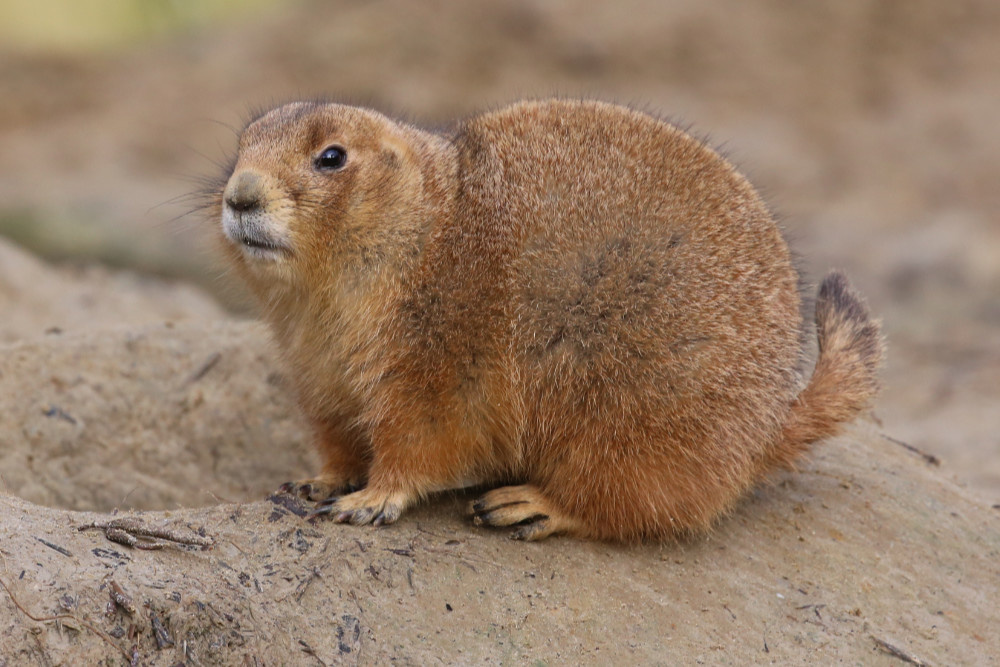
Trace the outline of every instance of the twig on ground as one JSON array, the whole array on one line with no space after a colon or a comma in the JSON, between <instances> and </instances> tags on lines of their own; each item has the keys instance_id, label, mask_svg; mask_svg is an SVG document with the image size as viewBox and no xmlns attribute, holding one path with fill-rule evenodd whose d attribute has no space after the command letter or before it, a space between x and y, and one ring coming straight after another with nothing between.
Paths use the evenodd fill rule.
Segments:
<instances>
[{"instance_id":1,"label":"twig on ground","mask_svg":"<svg viewBox=\"0 0 1000 667\"><path fill-rule=\"evenodd\" d=\"M136 517L125 517L102 521L97 521L77 527L79 531L91 529L101 529L109 540L139 549L150 550L157 550L167 546L199 546L205 548L212 546L214 542L211 538L191 533L182 533L172 528L166 527L148 526Z\"/></svg>"},{"instance_id":2,"label":"twig on ground","mask_svg":"<svg viewBox=\"0 0 1000 667\"><path fill-rule=\"evenodd\" d=\"M73 557L72 553L66 549L53 543L41 538L36 536L35 539L39 542L48 547L68 557Z\"/></svg>"},{"instance_id":3,"label":"twig on ground","mask_svg":"<svg viewBox=\"0 0 1000 667\"><path fill-rule=\"evenodd\" d=\"M308 643L301 639L299 639L298 642L302 647L302 651L308 655L316 659L323 667L327 667L327 663L322 660L316 653L315 651Z\"/></svg>"},{"instance_id":4,"label":"twig on ground","mask_svg":"<svg viewBox=\"0 0 1000 667\"><path fill-rule=\"evenodd\" d=\"M91 631L120 652L126 659L130 659L129 653L124 649L115 643L107 634L85 621L72 614L60 614L49 616L36 616L29 612L18 600L6 583L0 578L0 585L6 592L15 606L26 616L33 621L42 623L51 622L56 622L67 619L72 620Z\"/></svg>"},{"instance_id":5,"label":"twig on ground","mask_svg":"<svg viewBox=\"0 0 1000 667\"><path fill-rule=\"evenodd\" d=\"M174 646L174 641L159 617L159 616L151 611L150 616L151 625L158 650L162 650Z\"/></svg>"},{"instance_id":6,"label":"twig on ground","mask_svg":"<svg viewBox=\"0 0 1000 667\"><path fill-rule=\"evenodd\" d=\"M915 454L923 458L926 463L933 466L939 466L941 462L939 458L931 454L926 453L916 447L898 439L892 437L885 434L881 434L882 437L890 442L894 443Z\"/></svg>"},{"instance_id":7,"label":"twig on ground","mask_svg":"<svg viewBox=\"0 0 1000 667\"><path fill-rule=\"evenodd\" d=\"M870 635L878 648L882 651L912 665L919 667L931 667L928 663L905 651L873 635Z\"/></svg>"},{"instance_id":8,"label":"twig on ground","mask_svg":"<svg viewBox=\"0 0 1000 667\"><path fill-rule=\"evenodd\" d=\"M109 585L109 593L112 603L118 606L131 615L136 613L136 608L131 598L117 582L112 579Z\"/></svg>"},{"instance_id":9,"label":"twig on ground","mask_svg":"<svg viewBox=\"0 0 1000 667\"><path fill-rule=\"evenodd\" d=\"M192 374L188 379L185 384L188 385L195 383L202 379L221 359L221 353L217 351L211 354Z\"/></svg>"}]
</instances>

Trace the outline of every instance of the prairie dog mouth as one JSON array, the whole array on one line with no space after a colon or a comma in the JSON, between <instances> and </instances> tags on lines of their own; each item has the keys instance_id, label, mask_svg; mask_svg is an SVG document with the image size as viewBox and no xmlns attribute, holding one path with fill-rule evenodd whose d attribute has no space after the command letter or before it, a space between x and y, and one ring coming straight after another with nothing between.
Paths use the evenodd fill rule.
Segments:
<instances>
[{"instance_id":1,"label":"prairie dog mouth","mask_svg":"<svg viewBox=\"0 0 1000 667\"><path fill-rule=\"evenodd\" d=\"M230 179L223 194L223 207L222 222L224 233L231 242L241 247L247 256L254 258L275 260L291 251L285 226L268 211L268 202L269 182L266 176L253 169L244 169L234 174Z\"/></svg>"},{"instance_id":2,"label":"prairie dog mouth","mask_svg":"<svg viewBox=\"0 0 1000 667\"><path fill-rule=\"evenodd\" d=\"M230 242L242 248L246 255L253 258L274 260L291 253L291 249L287 241L272 231L273 221L269 220L269 216L258 211L246 212L235 211L228 205L224 207L222 218L223 231Z\"/></svg>"}]
</instances>

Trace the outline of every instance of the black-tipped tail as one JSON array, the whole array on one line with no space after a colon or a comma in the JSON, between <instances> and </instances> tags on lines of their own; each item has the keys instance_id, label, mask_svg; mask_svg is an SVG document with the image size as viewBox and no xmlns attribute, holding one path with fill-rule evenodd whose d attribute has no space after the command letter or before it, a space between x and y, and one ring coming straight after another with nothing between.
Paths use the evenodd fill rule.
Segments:
<instances>
[{"instance_id":1,"label":"black-tipped tail","mask_svg":"<svg viewBox=\"0 0 1000 667\"><path fill-rule=\"evenodd\" d=\"M844 273L833 271L822 281L817 298L815 313L819 350L817 361L809 382L793 403L773 458L773 465L788 467L812 442L837 434L843 423L852 419L869 406L879 389L878 372L884 356L884 344L878 323L872 319L863 298L852 288Z\"/></svg>"}]
</instances>

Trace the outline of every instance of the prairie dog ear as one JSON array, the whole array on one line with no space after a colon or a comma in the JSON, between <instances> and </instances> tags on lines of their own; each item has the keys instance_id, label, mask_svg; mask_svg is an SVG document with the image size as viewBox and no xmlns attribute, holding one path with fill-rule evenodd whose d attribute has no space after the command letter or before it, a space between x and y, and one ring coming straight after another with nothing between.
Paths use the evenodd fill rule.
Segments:
<instances>
[{"instance_id":1,"label":"prairie dog ear","mask_svg":"<svg viewBox=\"0 0 1000 667\"><path fill-rule=\"evenodd\" d=\"M399 168L405 163L414 159L414 154L411 145L403 138L391 133L387 133L381 138L380 155L381 160L387 167L394 168Z\"/></svg>"},{"instance_id":2,"label":"prairie dog ear","mask_svg":"<svg viewBox=\"0 0 1000 667\"><path fill-rule=\"evenodd\" d=\"M421 164L422 155L414 147L412 140L394 133L387 133L380 141L378 157L379 169L383 179L395 184L398 194L405 192L415 196L423 188L425 165Z\"/></svg>"}]
</instances>

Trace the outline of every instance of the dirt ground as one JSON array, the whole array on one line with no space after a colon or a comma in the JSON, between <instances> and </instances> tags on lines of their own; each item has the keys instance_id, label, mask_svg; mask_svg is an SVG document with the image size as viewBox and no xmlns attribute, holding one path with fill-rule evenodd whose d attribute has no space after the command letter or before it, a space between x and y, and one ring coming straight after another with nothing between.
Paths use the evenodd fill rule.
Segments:
<instances>
[{"instance_id":1,"label":"dirt ground","mask_svg":"<svg viewBox=\"0 0 1000 667\"><path fill-rule=\"evenodd\" d=\"M900 664L989 665L1000 659L1000 513L973 491L954 484L928 461L862 419L843 437L822 444L802 467L754 493L709 535L679 544L621 547L556 538L537 544L513 542L503 532L478 529L462 516L468 495L446 493L383 530L307 522L300 502L268 492L315 465L264 330L258 324L204 316L204 303L188 304L190 288L161 285L127 326L52 332L1 346L0 480L14 495L0 494L0 620L0 665L93 665L572 664ZM168 546L152 552L123 545L107 527L160 535ZM36 303L66 277L54 268L26 294ZM118 286L122 300L153 286ZM115 509L109 514L62 510Z\"/></svg>"},{"instance_id":2,"label":"dirt ground","mask_svg":"<svg viewBox=\"0 0 1000 667\"><path fill-rule=\"evenodd\" d=\"M1000 546L995 512L871 429L861 428L825 445L803 471L755 494L711 535L691 543L621 547L563 539L536 544L513 542L498 532L478 530L460 518L465 498L444 498L409 514L385 530L305 523L300 506L274 498L246 504L219 504L197 510L145 512L137 518L144 526L170 529L179 541L204 534L213 546L140 551L109 541L101 530L79 530L108 516L52 510L0 495L0 579L12 595L0 591L0 665L111 665L189 665L482 664L505 665L709 664L991 665L1000 660L1000 613L996 604ZM114 585L132 602L105 611Z\"/></svg>"},{"instance_id":3,"label":"dirt ground","mask_svg":"<svg viewBox=\"0 0 1000 667\"><path fill-rule=\"evenodd\" d=\"M219 308L190 288L93 269L85 276L49 269L49 276L40 275L26 291L34 296L27 302L3 303L3 313L26 314L22 321L39 323L48 333L0 347L3 361L0 373L4 414L1 421L0 482L5 490L33 502L70 509L169 508L261 497L287 480L300 478L314 463L310 446L291 404L261 325L234 331ZM86 308L97 323L114 308L122 308L114 326L90 328L78 311ZM39 263L0 243L0 258L23 260L16 265ZM282 443L282 456L246 456L247 452L267 453L276 443ZM0 325L0 340L11 332ZM100 380L88 381L88 374L99 374Z\"/></svg>"},{"instance_id":4,"label":"dirt ground","mask_svg":"<svg viewBox=\"0 0 1000 667\"><path fill-rule=\"evenodd\" d=\"M133 645L144 664L315 664L400 662L602 664L610 654L647 662L723 664L825 662L899 664L878 639L933 664L990 664L1000 660L997 607L1000 540L1000 195L1000 6L990 0L912 3L634 0L619 2L441 0L432 3L335 1L276 4L193 30L102 53L0 51L0 231L35 253L0 240L0 491L0 578L15 597L0 592L0 664L128 664ZM621 549L566 540L517 546L458 521L461 499L447 498L386 532L304 525L288 507L262 500L278 483L308 473L315 463L264 331L227 313L243 305L208 243L210 221L188 212L198 177L217 174L249 109L310 95L360 101L431 126L517 97L555 94L608 98L664 113L724 148L762 190L784 222L808 277L844 266L883 320L890 350L876 420L821 448L803 470L760 492L709 537L691 544ZM216 539L212 549L139 553L75 527L113 508L146 511L145 520L201 526ZM111 578L142 602L136 614L102 614ZM156 638L155 616L178 641L169 648ZM886 436L942 459L934 467ZM135 625L139 637L97 634ZM36 623L26 613L72 617ZM53 267L33 254L70 261Z\"/></svg>"}]
</instances>

